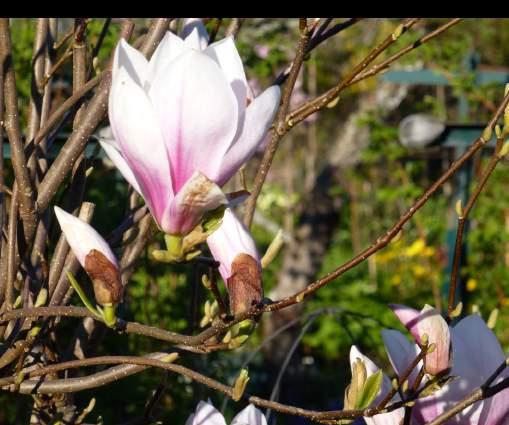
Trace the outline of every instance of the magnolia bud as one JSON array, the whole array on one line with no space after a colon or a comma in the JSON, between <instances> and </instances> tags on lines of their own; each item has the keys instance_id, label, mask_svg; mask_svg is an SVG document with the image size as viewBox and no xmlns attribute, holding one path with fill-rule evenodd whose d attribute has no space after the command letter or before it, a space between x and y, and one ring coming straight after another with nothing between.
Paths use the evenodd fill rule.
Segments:
<instances>
[{"instance_id":1,"label":"magnolia bud","mask_svg":"<svg viewBox=\"0 0 509 425\"><path fill-rule=\"evenodd\" d=\"M263 294L260 263L248 254L240 253L235 258L231 266L232 275L226 281L229 296L231 312L235 315L248 310L254 305L258 304L263 299Z\"/></svg>"},{"instance_id":2,"label":"magnolia bud","mask_svg":"<svg viewBox=\"0 0 509 425\"><path fill-rule=\"evenodd\" d=\"M85 262L84 266L85 270L92 280L96 302L101 305L115 305L121 302L123 291L119 272L116 266L104 255L99 250L92 249L85 258Z\"/></svg>"}]
</instances>

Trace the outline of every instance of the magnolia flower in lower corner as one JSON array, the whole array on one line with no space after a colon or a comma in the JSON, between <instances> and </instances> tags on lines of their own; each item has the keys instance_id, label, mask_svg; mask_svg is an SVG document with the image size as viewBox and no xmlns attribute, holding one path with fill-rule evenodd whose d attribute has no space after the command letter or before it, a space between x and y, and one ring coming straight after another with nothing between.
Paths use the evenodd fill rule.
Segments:
<instances>
[{"instance_id":1,"label":"magnolia flower in lower corner","mask_svg":"<svg viewBox=\"0 0 509 425\"><path fill-rule=\"evenodd\" d=\"M188 419L185 425L226 425L226 422L223 416L211 403L200 401L195 411ZM230 425L267 425L266 419L262 412L250 403L248 406L235 416Z\"/></svg>"},{"instance_id":2,"label":"magnolia flower in lower corner","mask_svg":"<svg viewBox=\"0 0 509 425\"><path fill-rule=\"evenodd\" d=\"M228 207L224 213L223 219L219 228L207 238L207 243L215 260L219 262L219 271L227 287L232 313L237 314L247 310L262 300L263 294L260 257L253 239L249 232Z\"/></svg>"},{"instance_id":3,"label":"magnolia flower in lower corner","mask_svg":"<svg viewBox=\"0 0 509 425\"><path fill-rule=\"evenodd\" d=\"M112 69L112 85L109 98L109 116L113 137L100 140L102 147L129 183L142 195L159 227L167 234L185 236L199 224L206 212L229 203L220 189L254 153L268 130L279 104L280 90L278 86L271 86L248 104L249 92L243 65L232 37L227 37L209 46L204 25L195 19L184 30L185 39L168 32L149 61L139 52L122 39L116 48Z\"/></svg>"},{"instance_id":4,"label":"magnolia flower in lower corner","mask_svg":"<svg viewBox=\"0 0 509 425\"><path fill-rule=\"evenodd\" d=\"M106 306L116 305L121 301L123 291L119 271L119 266L116 258L106 241L101 237L97 231L84 221L66 212L59 207L55 207L55 213L61 228L69 245L76 257L91 279L93 284L94 292L97 303Z\"/></svg>"},{"instance_id":5,"label":"magnolia flower in lower corner","mask_svg":"<svg viewBox=\"0 0 509 425\"><path fill-rule=\"evenodd\" d=\"M473 314L462 319L454 326L449 327L451 346L450 362L451 366L449 375L453 378L440 386L430 395L419 398L412 410L412 424L423 425L448 410L486 382L487 378L505 361L505 355L494 334L479 315ZM449 420L446 424L467 425L504 425L509 423L509 389L505 389L492 397L477 402L463 410ZM400 332L393 330L383 330L384 344L393 368L398 376L402 375L420 350L418 346L412 343ZM422 313L404 306L393 306L394 311L415 337L418 330L418 320ZM422 361L409 377L409 384L413 385L415 377L422 366ZM507 368L492 384L496 384L509 376ZM421 386L430 379L426 378L422 381ZM442 328L438 335L445 334ZM428 327L427 332L432 333Z\"/></svg>"}]
</instances>

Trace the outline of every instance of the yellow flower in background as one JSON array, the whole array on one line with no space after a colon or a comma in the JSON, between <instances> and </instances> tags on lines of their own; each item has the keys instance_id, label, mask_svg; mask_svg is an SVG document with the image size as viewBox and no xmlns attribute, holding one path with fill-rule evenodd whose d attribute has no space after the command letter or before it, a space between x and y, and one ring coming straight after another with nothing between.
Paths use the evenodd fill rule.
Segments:
<instances>
[{"instance_id":1,"label":"yellow flower in background","mask_svg":"<svg viewBox=\"0 0 509 425\"><path fill-rule=\"evenodd\" d=\"M469 278L467 281L466 286L466 290L469 292L471 292L477 289L478 283L478 281L477 280L473 278Z\"/></svg>"},{"instance_id":2,"label":"yellow flower in background","mask_svg":"<svg viewBox=\"0 0 509 425\"><path fill-rule=\"evenodd\" d=\"M397 274L398 275L394 275L391 279L391 284L396 286L401 284L402 280L402 279L401 275Z\"/></svg>"},{"instance_id":3,"label":"yellow flower in background","mask_svg":"<svg viewBox=\"0 0 509 425\"><path fill-rule=\"evenodd\" d=\"M415 277L420 278L426 275L428 271L425 267L419 264L415 264L417 265L413 265L411 269Z\"/></svg>"},{"instance_id":4,"label":"yellow flower in background","mask_svg":"<svg viewBox=\"0 0 509 425\"><path fill-rule=\"evenodd\" d=\"M419 255L423 252L426 246L424 239L420 238L419 238L410 245L405 251L405 255L409 257L411 257Z\"/></svg>"}]
</instances>

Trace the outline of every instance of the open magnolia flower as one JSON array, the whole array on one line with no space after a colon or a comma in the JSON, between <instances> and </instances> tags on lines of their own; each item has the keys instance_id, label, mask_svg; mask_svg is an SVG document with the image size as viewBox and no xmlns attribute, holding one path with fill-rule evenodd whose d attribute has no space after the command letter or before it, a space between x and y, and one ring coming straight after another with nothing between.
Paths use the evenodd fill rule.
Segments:
<instances>
[{"instance_id":1,"label":"open magnolia flower","mask_svg":"<svg viewBox=\"0 0 509 425\"><path fill-rule=\"evenodd\" d=\"M220 263L219 271L227 287L230 301L230 307L234 315L247 310L253 305L261 301L263 295L260 258L254 241L249 232L229 208L224 211L223 220L219 228L207 238L207 243L214 259Z\"/></svg>"},{"instance_id":2,"label":"open magnolia flower","mask_svg":"<svg viewBox=\"0 0 509 425\"><path fill-rule=\"evenodd\" d=\"M228 37L208 46L207 35L202 23L194 20L184 28L185 40L168 31L149 61L138 51L122 40L116 48L112 71L113 77L109 100L109 116L113 139L101 141L103 148L129 183L141 194L160 228L167 234L185 236L200 222L206 212L229 202L220 188L254 153L269 127L279 104L280 88L273 85L248 104L248 87L242 63L232 38Z\"/></svg>"},{"instance_id":3,"label":"open magnolia flower","mask_svg":"<svg viewBox=\"0 0 509 425\"><path fill-rule=\"evenodd\" d=\"M96 301L103 306L110 306L115 305L121 301L123 289L120 278L118 261L106 241L89 224L56 206L54 210L59 223L68 243L79 262L85 270L92 280Z\"/></svg>"},{"instance_id":4,"label":"open magnolia flower","mask_svg":"<svg viewBox=\"0 0 509 425\"><path fill-rule=\"evenodd\" d=\"M188 419L185 425L226 425L226 422L223 416L212 404L202 401L200 401L195 411ZM231 425L267 425L266 419L262 412L253 405L250 404L238 414L234 418L231 423Z\"/></svg>"},{"instance_id":5,"label":"open magnolia flower","mask_svg":"<svg viewBox=\"0 0 509 425\"><path fill-rule=\"evenodd\" d=\"M420 425L429 422L453 406L483 384L504 360L505 356L495 336L479 315L474 314L466 317L454 326L445 330L443 320L433 308L425 307L421 312L402 306L393 306L393 309L404 325L409 329L417 340L425 332L430 340L435 339L440 359L431 360L433 364L443 364L439 369L451 365L450 376L454 378L431 395L417 399L416 403L412 410L412 424ZM477 402L468 407L446 422L447 424L468 425L503 425L509 422L509 389L505 389L494 396ZM384 343L392 365L397 375L401 376L419 352L418 346L412 343L400 332L393 330L383 330ZM413 384L422 363L421 362L409 377L409 386ZM492 384L496 384L509 375L509 371L505 370ZM440 342L445 343L442 352L439 346ZM449 334L451 345L451 354L449 357Z\"/></svg>"}]
</instances>

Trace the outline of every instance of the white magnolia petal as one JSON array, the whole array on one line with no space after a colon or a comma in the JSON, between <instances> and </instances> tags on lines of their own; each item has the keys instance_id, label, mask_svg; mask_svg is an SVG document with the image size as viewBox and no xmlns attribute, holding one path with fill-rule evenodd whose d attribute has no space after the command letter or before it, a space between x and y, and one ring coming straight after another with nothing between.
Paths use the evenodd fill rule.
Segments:
<instances>
[{"instance_id":1,"label":"white magnolia petal","mask_svg":"<svg viewBox=\"0 0 509 425\"><path fill-rule=\"evenodd\" d=\"M267 425L266 419L262 412L253 405L249 403L249 405L236 415L232 421L230 425Z\"/></svg>"},{"instance_id":2,"label":"white magnolia petal","mask_svg":"<svg viewBox=\"0 0 509 425\"><path fill-rule=\"evenodd\" d=\"M112 86L110 94L111 102L109 113L111 127L121 153L135 177L141 192L155 219L159 223L169 200L173 195L170 166L164 140L151 104L144 90L133 81L125 70L121 67L118 77Z\"/></svg>"},{"instance_id":3,"label":"white magnolia petal","mask_svg":"<svg viewBox=\"0 0 509 425\"><path fill-rule=\"evenodd\" d=\"M272 122L279 105L280 93L279 86L272 86L267 89L248 106L245 112L245 118L242 123L242 127L238 131L234 141L227 151L218 174L215 178L219 185L222 185L231 178L240 167L251 158L254 153L266 134Z\"/></svg>"},{"instance_id":4,"label":"white magnolia petal","mask_svg":"<svg viewBox=\"0 0 509 425\"><path fill-rule=\"evenodd\" d=\"M184 39L184 43L186 47L191 48L202 51L206 49L209 41L209 36L207 31L203 23L200 19L196 18L187 18L184 27L182 31L182 38Z\"/></svg>"},{"instance_id":5,"label":"white magnolia petal","mask_svg":"<svg viewBox=\"0 0 509 425\"><path fill-rule=\"evenodd\" d=\"M148 91L153 80L158 70L164 68L172 61L182 53L184 49L184 43L181 38L169 31L168 31L149 61L145 84L145 90Z\"/></svg>"},{"instance_id":6,"label":"white magnolia petal","mask_svg":"<svg viewBox=\"0 0 509 425\"><path fill-rule=\"evenodd\" d=\"M66 212L56 205L54 208L57 219L69 245L79 262L84 268L86 256L94 249L102 253L114 265L118 268L118 263L116 258L108 244L94 228L84 221Z\"/></svg>"},{"instance_id":7,"label":"white magnolia petal","mask_svg":"<svg viewBox=\"0 0 509 425\"><path fill-rule=\"evenodd\" d=\"M112 69L112 75L113 81L118 77L118 73L121 68L124 68L129 74L132 80L140 86L143 86L147 74L148 62L144 55L136 49L131 46L122 38L116 47Z\"/></svg>"},{"instance_id":8,"label":"white magnolia petal","mask_svg":"<svg viewBox=\"0 0 509 425\"><path fill-rule=\"evenodd\" d=\"M104 139L99 142L101 146L104 150L109 158L120 172L129 184L141 195L142 193L136 178L128 164L119 151L110 143ZM114 140L113 138L108 140Z\"/></svg>"},{"instance_id":9,"label":"white magnolia petal","mask_svg":"<svg viewBox=\"0 0 509 425\"><path fill-rule=\"evenodd\" d=\"M221 414L211 403L200 401L192 418L192 422L189 422L190 417L186 423L186 424L195 425L226 425L225 419Z\"/></svg>"},{"instance_id":10,"label":"white magnolia petal","mask_svg":"<svg viewBox=\"0 0 509 425\"><path fill-rule=\"evenodd\" d=\"M240 114L246 107L246 103L248 86L243 64L232 37L231 36L223 39L210 45L204 52L218 63L226 76L237 98Z\"/></svg>"},{"instance_id":11,"label":"white magnolia petal","mask_svg":"<svg viewBox=\"0 0 509 425\"><path fill-rule=\"evenodd\" d=\"M174 191L178 192L196 170L209 177L216 174L225 153L234 137L238 122L238 110L234 93L217 63L208 56L194 50L188 50L173 61L163 70L159 70L153 81L149 93L159 121L170 156Z\"/></svg>"},{"instance_id":12,"label":"white magnolia petal","mask_svg":"<svg viewBox=\"0 0 509 425\"><path fill-rule=\"evenodd\" d=\"M207 238L207 243L214 259L220 263L219 271L225 282L231 275L231 267L232 263L239 253L247 253L257 261L261 260L254 240L247 229L231 210L230 208L227 208L224 213L223 219L220 227Z\"/></svg>"}]
</instances>

